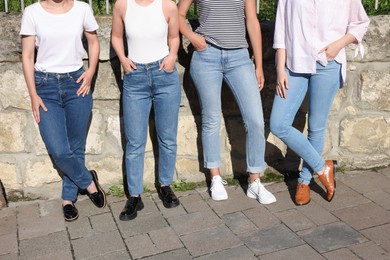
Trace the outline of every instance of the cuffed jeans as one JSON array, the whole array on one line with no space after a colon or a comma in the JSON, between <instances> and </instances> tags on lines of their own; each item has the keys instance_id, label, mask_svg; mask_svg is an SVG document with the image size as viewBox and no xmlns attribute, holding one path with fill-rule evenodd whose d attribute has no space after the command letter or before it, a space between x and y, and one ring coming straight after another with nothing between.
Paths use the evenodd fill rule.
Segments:
<instances>
[{"instance_id":1,"label":"cuffed jeans","mask_svg":"<svg viewBox=\"0 0 390 260\"><path fill-rule=\"evenodd\" d=\"M249 57L248 50L244 48L240 49L222 49L209 44L206 49L194 52L191 63L190 73L197 89L200 99L202 118L202 140L204 156L204 167L210 169L219 168L221 164L220 149L220 131L222 111L221 110L221 96L222 80L224 80L230 88L240 109L243 118L246 134L246 153L247 171L250 173L260 173L264 172L266 165L264 159L265 148L264 125L262 106L259 90L253 63Z\"/></svg>"},{"instance_id":2,"label":"cuffed jeans","mask_svg":"<svg viewBox=\"0 0 390 260\"><path fill-rule=\"evenodd\" d=\"M179 78L176 67L173 72L159 71L159 67L162 60L146 64L135 63L137 67L124 77L123 94L123 110L125 133L127 143L125 159L126 165L127 181L130 195L140 195L143 191L143 182L144 160L146 141L148 130L148 121L153 103L154 109L155 121L158 144L158 165L159 181L161 185L168 185L172 183L176 159L178 115L181 98L181 90Z\"/></svg>"},{"instance_id":3,"label":"cuffed jeans","mask_svg":"<svg viewBox=\"0 0 390 260\"><path fill-rule=\"evenodd\" d=\"M325 162L322 158L322 152L324 147L327 121L328 117L333 101L341 82L341 65L335 61L329 61L328 65L325 67L317 63L317 69L314 75L309 74L295 73L285 68L288 75L288 90L286 90L287 98L285 99L277 95L275 97L272 109L270 121L271 132L281 139L286 145L303 159L303 166L298 181L306 184L310 183L313 172L317 172L323 169ZM294 128L292 124L296 114L304 99L307 92L309 104L308 111L308 133L307 137L301 132Z\"/></svg>"},{"instance_id":4,"label":"cuffed jeans","mask_svg":"<svg viewBox=\"0 0 390 260\"><path fill-rule=\"evenodd\" d=\"M87 131L92 109L92 96L91 92L85 96L77 96L76 92L82 83L75 83L85 70L82 68L77 71L68 73L47 73L35 71L35 81L37 93L44 103L48 111L44 112L41 106L40 111L40 115L39 130L48 151L54 162L63 174L62 196L62 200L77 201L78 188L85 189L92 183L92 176L85 166L85 147Z\"/></svg>"}]
</instances>

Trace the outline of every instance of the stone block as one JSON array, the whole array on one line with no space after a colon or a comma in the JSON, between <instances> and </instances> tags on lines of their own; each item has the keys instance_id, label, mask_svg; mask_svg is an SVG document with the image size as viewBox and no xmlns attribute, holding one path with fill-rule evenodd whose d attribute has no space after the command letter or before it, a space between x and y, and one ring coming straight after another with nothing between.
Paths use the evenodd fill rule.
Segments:
<instances>
[{"instance_id":1,"label":"stone block","mask_svg":"<svg viewBox=\"0 0 390 260\"><path fill-rule=\"evenodd\" d=\"M299 246L305 243L294 233L284 225L278 225L262 230L258 230L248 234L242 235L238 238L252 251L257 255L261 255L284 249Z\"/></svg>"},{"instance_id":2,"label":"stone block","mask_svg":"<svg viewBox=\"0 0 390 260\"><path fill-rule=\"evenodd\" d=\"M190 255L188 251L185 249L179 249L175 250L159 254L158 254L154 256L143 258L143 260L191 260L193 259Z\"/></svg>"},{"instance_id":3,"label":"stone block","mask_svg":"<svg viewBox=\"0 0 390 260\"><path fill-rule=\"evenodd\" d=\"M6 113L1 111L0 116L0 134L1 132L0 139L0 150L4 153L10 153L27 152L27 136L25 135L26 125L28 120L26 112L10 112Z\"/></svg>"},{"instance_id":4,"label":"stone block","mask_svg":"<svg viewBox=\"0 0 390 260\"><path fill-rule=\"evenodd\" d=\"M361 171L355 171L351 172L348 172L348 174L340 174L338 177L339 180L352 189L356 191L365 195L366 193L383 190L390 186L390 179L383 175L374 171L365 171L364 173Z\"/></svg>"},{"instance_id":5,"label":"stone block","mask_svg":"<svg viewBox=\"0 0 390 260\"><path fill-rule=\"evenodd\" d=\"M390 224L386 224L384 225L383 225L367 229L360 231L363 235L372 241L379 245L385 250L390 253L390 235L389 237L390 231Z\"/></svg>"},{"instance_id":6,"label":"stone block","mask_svg":"<svg viewBox=\"0 0 390 260\"><path fill-rule=\"evenodd\" d=\"M242 245L242 242L224 225L217 226L219 227L182 236L181 239L187 249L191 255L195 257L208 254ZM207 241L207 243L204 242Z\"/></svg>"},{"instance_id":7,"label":"stone block","mask_svg":"<svg viewBox=\"0 0 390 260\"><path fill-rule=\"evenodd\" d=\"M125 242L133 259L137 259L143 257L157 254L159 251L157 247L153 243L148 234L140 234L142 235L138 235L125 239Z\"/></svg>"},{"instance_id":8,"label":"stone block","mask_svg":"<svg viewBox=\"0 0 390 260\"><path fill-rule=\"evenodd\" d=\"M331 260L348 259L349 260L357 260L361 259L353 253L347 248L342 248L337 250L336 250L322 254L326 259Z\"/></svg>"},{"instance_id":9,"label":"stone block","mask_svg":"<svg viewBox=\"0 0 390 260\"><path fill-rule=\"evenodd\" d=\"M308 205L306 205L303 207L297 207L296 209L309 219L318 226L328 224L339 221L335 216L325 209L317 204L315 201L311 201Z\"/></svg>"},{"instance_id":10,"label":"stone block","mask_svg":"<svg viewBox=\"0 0 390 260\"><path fill-rule=\"evenodd\" d=\"M194 117L191 115L187 116L179 116L178 126L177 143L178 145L177 150L177 154L180 155L185 155L198 156L198 148L197 143L198 139L198 135L200 135L200 128L198 133L198 131L196 123Z\"/></svg>"},{"instance_id":11,"label":"stone block","mask_svg":"<svg viewBox=\"0 0 390 260\"><path fill-rule=\"evenodd\" d=\"M20 251L20 259L31 259L35 258L40 259L44 258L49 259L62 254L70 256L70 257L60 259L71 259L72 254L71 253L71 248L67 233L65 230L60 232L52 233L42 236L30 239L20 241L19 249Z\"/></svg>"},{"instance_id":12,"label":"stone block","mask_svg":"<svg viewBox=\"0 0 390 260\"><path fill-rule=\"evenodd\" d=\"M87 135L86 148L86 153L89 154L94 154L94 155L103 153L102 152L103 146L103 138L104 134L103 130L104 128L103 120L104 122L103 115L98 110L94 109L93 108L92 115L92 119L90 127Z\"/></svg>"},{"instance_id":13,"label":"stone block","mask_svg":"<svg viewBox=\"0 0 390 260\"><path fill-rule=\"evenodd\" d=\"M125 142L124 131L123 120L118 116L120 115L110 115L107 115L106 123L107 125L107 131L106 129L107 136L111 137L112 136L115 141L115 144L112 142L109 143L114 146L117 149L123 149L121 148L125 146L126 140Z\"/></svg>"},{"instance_id":14,"label":"stone block","mask_svg":"<svg viewBox=\"0 0 390 260\"><path fill-rule=\"evenodd\" d=\"M390 259L390 253L385 251L385 250L371 241L370 242L354 245L349 247L350 250L363 259L371 259L382 260L386 260Z\"/></svg>"},{"instance_id":15,"label":"stone block","mask_svg":"<svg viewBox=\"0 0 390 260\"><path fill-rule=\"evenodd\" d=\"M182 215L186 215L187 213L184 209L182 205L178 205L177 207L171 208L165 208L163 204L161 199L159 197L158 193L153 193L152 196L159 209L159 210L164 217L167 218Z\"/></svg>"},{"instance_id":16,"label":"stone block","mask_svg":"<svg viewBox=\"0 0 390 260\"><path fill-rule=\"evenodd\" d=\"M105 213L110 212L110 208L106 206L107 207L101 208L97 208L90 200L85 194L85 196L79 195L79 197L76 205L79 211L79 216L80 218L89 217L96 215Z\"/></svg>"},{"instance_id":17,"label":"stone block","mask_svg":"<svg viewBox=\"0 0 390 260\"><path fill-rule=\"evenodd\" d=\"M209 211L197 212L184 215L176 216L167 219L167 220L172 228L180 235L188 234L208 229L213 228L221 223L221 219L218 218L212 210L207 210Z\"/></svg>"},{"instance_id":18,"label":"stone block","mask_svg":"<svg viewBox=\"0 0 390 260\"><path fill-rule=\"evenodd\" d=\"M390 99L390 94L384 86L386 86L390 80L390 70L379 71L377 70L371 70L369 71L363 71L361 74L361 85L359 95L362 102L370 109L377 110L390 111L390 102L388 102Z\"/></svg>"},{"instance_id":19,"label":"stone block","mask_svg":"<svg viewBox=\"0 0 390 260\"><path fill-rule=\"evenodd\" d=\"M308 218L297 210L295 209L285 210L287 211L276 212L275 214L282 222L292 230L296 232L297 231L315 227L316 225Z\"/></svg>"},{"instance_id":20,"label":"stone block","mask_svg":"<svg viewBox=\"0 0 390 260\"><path fill-rule=\"evenodd\" d=\"M23 110L31 111L31 103L27 87L23 76L21 63L12 63L0 66L0 103L3 109L11 108L15 108ZM16 96L15 93L19 93Z\"/></svg>"},{"instance_id":21,"label":"stone block","mask_svg":"<svg viewBox=\"0 0 390 260\"><path fill-rule=\"evenodd\" d=\"M70 236L70 240L71 238L72 240L84 237L92 236L93 232L92 227L90 221L88 217L78 217L80 218L76 221L70 222L66 222L67 229Z\"/></svg>"},{"instance_id":22,"label":"stone block","mask_svg":"<svg viewBox=\"0 0 390 260\"><path fill-rule=\"evenodd\" d=\"M374 191L367 193L365 193L364 196L368 198L380 206L389 211L390 211L390 193L380 190L376 190L378 191Z\"/></svg>"},{"instance_id":23,"label":"stone block","mask_svg":"<svg viewBox=\"0 0 390 260\"><path fill-rule=\"evenodd\" d=\"M236 213L227 214L222 217L223 222L228 226L233 233L237 235L239 234L248 233L253 231L257 229L257 227L241 212L234 212Z\"/></svg>"},{"instance_id":24,"label":"stone block","mask_svg":"<svg viewBox=\"0 0 390 260\"><path fill-rule=\"evenodd\" d=\"M0 28L0 38L2 39L0 47L0 62L7 61L21 61L21 42L19 34L21 18L21 13L3 13L0 17L0 24L2 25Z\"/></svg>"},{"instance_id":25,"label":"stone block","mask_svg":"<svg viewBox=\"0 0 390 260\"><path fill-rule=\"evenodd\" d=\"M296 208L295 204L290 195L290 191L284 191L276 194L277 202L272 204L266 205L265 206L269 211L273 212L277 212L286 210Z\"/></svg>"},{"instance_id":26,"label":"stone block","mask_svg":"<svg viewBox=\"0 0 390 260\"><path fill-rule=\"evenodd\" d=\"M94 215L90 217L90 221L93 229L95 233L103 233L117 230L117 227L112 215L111 212L106 213L97 215Z\"/></svg>"},{"instance_id":27,"label":"stone block","mask_svg":"<svg viewBox=\"0 0 390 260\"><path fill-rule=\"evenodd\" d=\"M165 228L157 230L152 230L149 234L150 237L154 244L160 252L164 252L169 251L183 247L183 245L180 240L179 237L170 226Z\"/></svg>"},{"instance_id":28,"label":"stone block","mask_svg":"<svg viewBox=\"0 0 390 260\"><path fill-rule=\"evenodd\" d=\"M259 259L254 256L254 253L250 251L247 247L243 246L239 246L215 253L197 258L197 260L218 260L222 259L227 260L234 260L241 259L250 260L254 260Z\"/></svg>"},{"instance_id":29,"label":"stone block","mask_svg":"<svg viewBox=\"0 0 390 260\"><path fill-rule=\"evenodd\" d=\"M180 197L180 201L183 206L188 213L193 213L198 212L211 210L209 206L203 199L200 195L196 193L197 194L191 194L187 196Z\"/></svg>"},{"instance_id":30,"label":"stone block","mask_svg":"<svg viewBox=\"0 0 390 260\"><path fill-rule=\"evenodd\" d=\"M204 173L200 171L203 167L201 166L199 161L198 158L190 157L177 157L176 161L176 165L177 179L180 180L186 179L187 181L194 182L200 182L205 181L205 175Z\"/></svg>"},{"instance_id":31,"label":"stone block","mask_svg":"<svg viewBox=\"0 0 390 260\"><path fill-rule=\"evenodd\" d=\"M57 170L53 166L53 164L49 157L46 157L45 159L38 161L29 160L27 163L24 179L24 187L38 187L50 183L61 182L62 180Z\"/></svg>"},{"instance_id":32,"label":"stone block","mask_svg":"<svg viewBox=\"0 0 390 260\"><path fill-rule=\"evenodd\" d=\"M96 82L93 94L94 99L101 100L120 100L120 89L118 86L118 82L116 76L117 71L114 71L112 67L113 63L105 62L100 62L97 71L97 75ZM119 84L122 84L121 80Z\"/></svg>"},{"instance_id":33,"label":"stone block","mask_svg":"<svg viewBox=\"0 0 390 260\"><path fill-rule=\"evenodd\" d=\"M16 235L17 229L17 224L16 215L8 215L10 216L5 216L0 218L0 236L4 236L5 235L15 233Z\"/></svg>"},{"instance_id":34,"label":"stone block","mask_svg":"<svg viewBox=\"0 0 390 260\"><path fill-rule=\"evenodd\" d=\"M3 184L5 189L8 190L13 190L11 189L17 190L21 188L21 182L19 174L17 169L17 165L14 163L6 163L0 162L0 165L1 181Z\"/></svg>"},{"instance_id":35,"label":"stone block","mask_svg":"<svg viewBox=\"0 0 390 260\"><path fill-rule=\"evenodd\" d=\"M1 235L0 236L0 257L1 259L1 255L11 254L16 253L18 253L18 242L16 229L16 227L14 232Z\"/></svg>"},{"instance_id":36,"label":"stone block","mask_svg":"<svg viewBox=\"0 0 390 260\"><path fill-rule=\"evenodd\" d=\"M356 244L361 243L366 241L366 238L344 223L339 222L326 225L303 231L296 233L301 237L312 247L319 252L322 253Z\"/></svg>"},{"instance_id":37,"label":"stone block","mask_svg":"<svg viewBox=\"0 0 390 260\"><path fill-rule=\"evenodd\" d=\"M257 207L243 211L244 214L260 229L266 229L280 224L281 222L278 218L264 207L260 206Z\"/></svg>"},{"instance_id":38,"label":"stone block","mask_svg":"<svg viewBox=\"0 0 390 260\"><path fill-rule=\"evenodd\" d=\"M324 257L323 257L311 247L305 244L305 245L298 246L296 247L290 248L272 253L265 255L261 255L261 259L267 260L282 259L301 259L320 260L324 260Z\"/></svg>"},{"instance_id":39,"label":"stone block","mask_svg":"<svg viewBox=\"0 0 390 260\"><path fill-rule=\"evenodd\" d=\"M117 231L109 231L111 232L101 233L97 236L93 236L85 237L71 241L74 252L75 259L81 259L93 257L106 255L107 253L121 251L125 250L126 248L124 243L119 232Z\"/></svg>"},{"instance_id":40,"label":"stone block","mask_svg":"<svg viewBox=\"0 0 390 260\"><path fill-rule=\"evenodd\" d=\"M109 186L114 184L121 183L123 179L123 171L122 166L123 158L118 156L119 157L107 156L97 161L87 160L87 164L89 169L93 169L97 172L99 180L99 183L105 186Z\"/></svg>"},{"instance_id":41,"label":"stone block","mask_svg":"<svg viewBox=\"0 0 390 260\"><path fill-rule=\"evenodd\" d=\"M113 260L111 259L120 260L126 260L131 259L129 253L126 251L128 250L121 250L119 251L109 252L105 254L97 256L88 259L97 260Z\"/></svg>"},{"instance_id":42,"label":"stone block","mask_svg":"<svg viewBox=\"0 0 390 260\"><path fill-rule=\"evenodd\" d=\"M370 161L383 160L389 156L390 146L390 126L390 118L386 118L382 116L367 116L363 117L349 117L342 120L340 124L340 146L342 149L352 153L363 154L370 154ZM370 165L367 161L361 165L369 168Z\"/></svg>"},{"instance_id":43,"label":"stone block","mask_svg":"<svg viewBox=\"0 0 390 260\"><path fill-rule=\"evenodd\" d=\"M387 210L371 202L372 203L361 204L354 207L349 207L342 209L333 212L336 216L344 222L352 227L357 230L360 230L384 224L390 223L390 212Z\"/></svg>"}]
</instances>

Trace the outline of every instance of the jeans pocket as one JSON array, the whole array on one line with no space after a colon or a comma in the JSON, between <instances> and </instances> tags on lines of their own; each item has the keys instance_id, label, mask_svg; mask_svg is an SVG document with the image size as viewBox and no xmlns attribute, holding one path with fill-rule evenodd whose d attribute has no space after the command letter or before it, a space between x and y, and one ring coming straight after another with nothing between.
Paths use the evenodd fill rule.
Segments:
<instances>
[{"instance_id":1,"label":"jeans pocket","mask_svg":"<svg viewBox=\"0 0 390 260\"><path fill-rule=\"evenodd\" d=\"M165 70L164 68L162 69L165 73L170 74L174 73L176 68L174 66L173 70L169 71Z\"/></svg>"},{"instance_id":2,"label":"jeans pocket","mask_svg":"<svg viewBox=\"0 0 390 260\"><path fill-rule=\"evenodd\" d=\"M83 82L76 83L78 82L76 82L79 78L85 71L84 67L81 67L79 70L69 73L69 77L73 82L77 84L81 84Z\"/></svg>"},{"instance_id":3,"label":"jeans pocket","mask_svg":"<svg viewBox=\"0 0 390 260\"><path fill-rule=\"evenodd\" d=\"M38 88L42 87L45 81L45 76L43 75L36 75L35 73L34 77L35 83L35 87Z\"/></svg>"}]
</instances>

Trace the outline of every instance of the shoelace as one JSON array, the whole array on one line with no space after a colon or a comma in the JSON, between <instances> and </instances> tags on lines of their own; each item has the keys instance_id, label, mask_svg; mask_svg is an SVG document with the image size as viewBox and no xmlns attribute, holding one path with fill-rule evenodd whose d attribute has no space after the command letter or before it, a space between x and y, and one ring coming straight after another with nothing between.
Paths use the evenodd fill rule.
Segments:
<instances>
[{"instance_id":1,"label":"shoelace","mask_svg":"<svg viewBox=\"0 0 390 260\"><path fill-rule=\"evenodd\" d=\"M210 190L213 191L216 185L217 186L219 184L225 185L228 183L226 182L228 181L222 179L212 182L212 184L215 184L211 186Z\"/></svg>"}]
</instances>

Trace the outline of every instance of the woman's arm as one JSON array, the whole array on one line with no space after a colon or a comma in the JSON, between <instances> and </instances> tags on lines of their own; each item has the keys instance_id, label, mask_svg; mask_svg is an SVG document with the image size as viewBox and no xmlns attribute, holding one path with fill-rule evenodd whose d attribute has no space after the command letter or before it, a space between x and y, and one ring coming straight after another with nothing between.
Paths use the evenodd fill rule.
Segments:
<instances>
[{"instance_id":1,"label":"woman's arm","mask_svg":"<svg viewBox=\"0 0 390 260\"><path fill-rule=\"evenodd\" d=\"M180 32L191 42L195 49L196 50L201 50L206 48L207 44L204 37L192 31L192 29L187 25L186 18L187 13L193 1L194 0L180 0L178 6L179 20L179 24Z\"/></svg>"},{"instance_id":2,"label":"woman's arm","mask_svg":"<svg viewBox=\"0 0 390 260\"><path fill-rule=\"evenodd\" d=\"M255 68L258 84L260 91L264 86L264 78L262 60L262 37L261 33L260 24L257 18L256 11L256 0L245 0L245 8L246 26L249 36L252 48L255 61Z\"/></svg>"},{"instance_id":3,"label":"woman's arm","mask_svg":"<svg viewBox=\"0 0 390 260\"><path fill-rule=\"evenodd\" d=\"M36 90L34 74L34 66L35 44L35 36L33 35L25 36L23 35L21 40L22 44L22 64L24 76L27 86L31 101L33 115L36 122L39 123L40 121L40 110L39 112L40 106L46 113L47 109L44 103L38 95Z\"/></svg>"},{"instance_id":4,"label":"woman's arm","mask_svg":"<svg viewBox=\"0 0 390 260\"><path fill-rule=\"evenodd\" d=\"M277 65L276 69L277 75L276 89L276 93L281 97L283 98L287 98L286 91L288 88L288 77L286 71L285 72L286 56L287 54L285 49L281 48L280 48L276 50L276 61Z\"/></svg>"},{"instance_id":5,"label":"woman's arm","mask_svg":"<svg viewBox=\"0 0 390 260\"><path fill-rule=\"evenodd\" d=\"M100 50L99 42L96 31L89 32L85 31L84 34L87 40L88 44L88 53L89 65L87 70L78 78L76 82L78 83L82 81L82 83L80 87L77 91L78 96L82 95L83 97L89 93L91 86L92 79L96 71L96 68L98 63Z\"/></svg>"},{"instance_id":6,"label":"woman's arm","mask_svg":"<svg viewBox=\"0 0 390 260\"><path fill-rule=\"evenodd\" d=\"M163 9L168 25L168 37L169 55L165 58L160 66L160 70L164 68L167 71L173 71L176 61L180 42L179 33L179 27L178 10L175 4L170 0L164 0L163 5Z\"/></svg>"},{"instance_id":7,"label":"woman's arm","mask_svg":"<svg viewBox=\"0 0 390 260\"><path fill-rule=\"evenodd\" d=\"M114 49L122 65L125 74L131 73L131 70L136 69L136 67L131 60L127 58L125 54L123 41L124 29L124 25L123 21L127 6L126 0L116 0L113 10L112 23L112 27L111 42Z\"/></svg>"}]
</instances>

